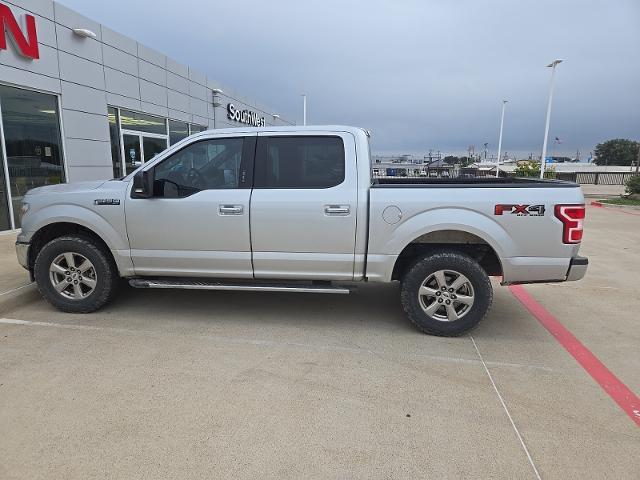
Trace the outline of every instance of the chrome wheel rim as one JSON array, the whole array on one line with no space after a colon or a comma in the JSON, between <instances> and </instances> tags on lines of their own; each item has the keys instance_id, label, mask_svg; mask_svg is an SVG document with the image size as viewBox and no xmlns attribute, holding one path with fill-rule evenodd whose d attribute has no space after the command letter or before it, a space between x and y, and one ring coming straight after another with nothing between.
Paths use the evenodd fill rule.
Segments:
<instances>
[{"instance_id":1,"label":"chrome wheel rim","mask_svg":"<svg viewBox=\"0 0 640 480\"><path fill-rule=\"evenodd\" d=\"M57 256L52 262L49 269L51 283L55 290L62 296L71 300L80 300L89 296L95 290L97 281L97 276L95 268L91 261L84 256L75 252L66 252Z\"/></svg>"},{"instance_id":2,"label":"chrome wheel rim","mask_svg":"<svg viewBox=\"0 0 640 480\"><path fill-rule=\"evenodd\" d=\"M431 318L439 321L450 322L458 320L464 317L471 309L474 303L474 290L471 281L465 276L458 272L451 270L439 270L429 275L421 285L418 292L419 303L423 311Z\"/></svg>"}]
</instances>

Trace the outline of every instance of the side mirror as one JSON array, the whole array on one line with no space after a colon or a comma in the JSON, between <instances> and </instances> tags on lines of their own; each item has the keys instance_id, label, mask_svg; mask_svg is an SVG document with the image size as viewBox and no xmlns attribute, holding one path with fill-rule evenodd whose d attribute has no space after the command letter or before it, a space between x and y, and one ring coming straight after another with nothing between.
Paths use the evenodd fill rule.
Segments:
<instances>
[{"instance_id":1,"label":"side mirror","mask_svg":"<svg viewBox=\"0 0 640 480\"><path fill-rule=\"evenodd\" d=\"M131 193L131 198L151 198L153 195L153 170L141 170L134 176L133 181L133 187Z\"/></svg>"}]
</instances>

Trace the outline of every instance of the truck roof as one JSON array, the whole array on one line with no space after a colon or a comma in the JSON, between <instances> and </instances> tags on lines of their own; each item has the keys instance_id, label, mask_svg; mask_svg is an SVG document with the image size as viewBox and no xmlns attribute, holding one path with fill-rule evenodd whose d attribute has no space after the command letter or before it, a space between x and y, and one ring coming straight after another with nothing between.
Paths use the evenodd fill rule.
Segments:
<instances>
[{"instance_id":1,"label":"truck roof","mask_svg":"<svg viewBox=\"0 0 640 480\"><path fill-rule=\"evenodd\" d=\"M309 125L307 126L275 126L257 127L245 126L228 128L214 129L209 129L200 133L212 133L216 134L233 133L245 133L268 132L302 132L306 131L310 132L325 131L347 132L355 134L364 133L369 136L369 132L363 128L343 125Z\"/></svg>"}]
</instances>

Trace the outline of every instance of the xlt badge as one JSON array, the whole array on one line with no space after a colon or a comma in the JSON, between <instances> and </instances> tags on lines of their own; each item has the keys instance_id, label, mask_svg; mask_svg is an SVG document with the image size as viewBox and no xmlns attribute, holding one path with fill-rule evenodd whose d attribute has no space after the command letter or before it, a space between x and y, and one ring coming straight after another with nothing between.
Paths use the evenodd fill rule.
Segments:
<instances>
[{"instance_id":1,"label":"xlt badge","mask_svg":"<svg viewBox=\"0 0 640 480\"><path fill-rule=\"evenodd\" d=\"M94 201L94 205L120 205L120 200L118 199L95 199Z\"/></svg>"}]
</instances>

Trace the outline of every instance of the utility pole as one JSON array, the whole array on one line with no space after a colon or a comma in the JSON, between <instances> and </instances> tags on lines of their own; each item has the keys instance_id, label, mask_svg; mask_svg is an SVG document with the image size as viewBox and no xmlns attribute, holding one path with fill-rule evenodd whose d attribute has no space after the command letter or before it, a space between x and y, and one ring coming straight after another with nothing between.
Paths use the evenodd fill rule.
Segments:
<instances>
[{"instance_id":1,"label":"utility pole","mask_svg":"<svg viewBox=\"0 0 640 480\"><path fill-rule=\"evenodd\" d=\"M638 145L638 151L636 165L636 169L635 171L637 175L640 171L640 142Z\"/></svg>"},{"instance_id":2,"label":"utility pole","mask_svg":"<svg viewBox=\"0 0 640 480\"><path fill-rule=\"evenodd\" d=\"M303 99L303 125L306 126L307 124L307 95L305 94L302 95Z\"/></svg>"},{"instance_id":3,"label":"utility pole","mask_svg":"<svg viewBox=\"0 0 640 480\"><path fill-rule=\"evenodd\" d=\"M499 175L499 168L501 151L502 143L503 130L505 110L506 104L508 101L503 99L502 104L502 108L500 128L499 139L498 149L498 153L496 165L496 177L500 176Z\"/></svg>"},{"instance_id":4,"label":"utility pole","mask_svg":"<svg viewBox=\"0 0 640 480\"><path fill-rule=\"evenodd\" d=\"M557 65L564 60L557 59L550 63L547 67L552 69L548 102L546 117L545 131L543 145L541 160L540 178L543 179L545 170L546 162L546 158L548 138L550 119L554 85L555 71Z\"/></svg>"}]
</instances>

